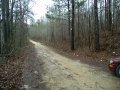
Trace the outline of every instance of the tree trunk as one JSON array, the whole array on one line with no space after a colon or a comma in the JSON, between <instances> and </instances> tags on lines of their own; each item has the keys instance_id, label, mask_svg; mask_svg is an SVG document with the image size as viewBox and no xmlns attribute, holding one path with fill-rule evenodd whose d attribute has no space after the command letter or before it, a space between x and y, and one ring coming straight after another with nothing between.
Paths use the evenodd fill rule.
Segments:
<instances>
[{"instance_id":1,"label":"tree trunk","mask_svg":"<svg viewBox=\"0 0 120 90\"><path fill-rule=\"evenodd\" d=\"M95 24L95 28L94 26L95 34L95 51L99 51L100 49L99 36L99 26L98 13L97 0L94 0L94 12L95 22L94 20Z\"/></svg>"},{"instance_id":2,"label":"tree trunk","mask_svg":"<svg viewBox=\"0 0 120 90\"><path fill-rule=\"evenodd\" d=\"M80 33L79 34L80 23L80 13L79 15L80 11L80 8L78 4L78 46L79 44L80 39L79 41L80 37L80 34L79 36Z\"/></svg>"},{"instance_id":3,"label":"tree trunk","mask_svg":"<svg viewBox=\"0 0 120 90\"><path fill-rule=\"evenodd\" d=\"M108 26L108 30L111 31L112 29L112 19L111 6L111 0L108 0L109 10L109 17L108 15L109 19L108 17L109 20L108 23L109 21Z\"/></svg>"},{"instance_id":4,"label":"tree trunk","mask_svg":"<svg viewBox=\"0 0 120 90\"><path fill-rule=\"evenodd\" d=\"M74 44L74 16L75 18L74 12L74 8L75 10L74 5L74 0L72 0L72 24L71 37L71 50L74 50L75 49Z\"/></svg>"},{"instance_id":5,"label":"tree trunk","mask_svg":"<svg viewBox=\"0 0 120 90\"><path fill-rule=\"evenodd\" d=\"M105 29L108 30L108 9L107 0L105 0Z\"/></svg>"},{"instance_id":6,"label":"tree trunk","mask_svg":"<svg viewBox=\"0 0 120 90\"><path fill-rule=\"evenodd\" d=\"M3 26L3 30L4 34L5 44L7 41L7 32L6 25L5 12L6 8L5 10L5 1L7 0L1 0L2 4L2 14Z\"/></svg>"},{"instance_id":7,"label":"tree trunk","mask_svg":"<svg viewBox=\"0 0 120 90\"><path fill-rule=\"evenodd\" d=\"M69 33L68 37L69 35L69 41L70 39L70 0L68 0L68 35Z\"/></svg>"}]
</instances>

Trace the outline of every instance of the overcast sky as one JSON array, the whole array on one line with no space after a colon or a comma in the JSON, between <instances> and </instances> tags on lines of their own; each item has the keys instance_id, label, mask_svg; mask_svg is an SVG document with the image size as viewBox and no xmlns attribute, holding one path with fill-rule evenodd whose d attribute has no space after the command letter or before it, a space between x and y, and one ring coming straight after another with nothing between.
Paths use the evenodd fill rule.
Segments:
<instances>
[{"instance_id":1,"label":"overcast sky","mask_svg":"<svg viewBox=\"0 0 120 90\"><path fill-rule=\"evenodd\" d=\"M46 9L48 5L52 5L53 1L52 3L52 0L33 0L33 3L32 1L30 5L32 12L33 10L35 20L40 19L40 18L45 16L45 14L47 11L47 9Z\"/></svg>"}]
</instances>

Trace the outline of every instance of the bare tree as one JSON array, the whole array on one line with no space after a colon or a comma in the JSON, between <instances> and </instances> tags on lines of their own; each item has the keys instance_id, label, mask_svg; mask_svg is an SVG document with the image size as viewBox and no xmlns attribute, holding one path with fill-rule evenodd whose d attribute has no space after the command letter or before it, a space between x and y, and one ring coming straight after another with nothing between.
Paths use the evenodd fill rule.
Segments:
<instances>
[{"instance_id":1,"label":"bare tree","mask_svg":"<svg viewBox=\"0 0 120 90\"><path fill-rule=\"evenodd\" d=\"M97 0L94 0L94 12L95 22L94 20L95 24L95 28L94 26L95 34L95 51L99 51L100 49L99 36L99 24L98 15L98 11Z\"/></svg>"},{"instance_id":2,"label":"bare tree","mask_svg":"<svg viewBox=\"0 0 120 90\"><path fill-rule=\"evenodd\" d=\"M75 13L74 15L75 7L75 3L74 2L76 1L72 0L72 22L71 35L71 50L74 50L75 49L74 44L74 23Z\"/></svg>"}]
</instances>

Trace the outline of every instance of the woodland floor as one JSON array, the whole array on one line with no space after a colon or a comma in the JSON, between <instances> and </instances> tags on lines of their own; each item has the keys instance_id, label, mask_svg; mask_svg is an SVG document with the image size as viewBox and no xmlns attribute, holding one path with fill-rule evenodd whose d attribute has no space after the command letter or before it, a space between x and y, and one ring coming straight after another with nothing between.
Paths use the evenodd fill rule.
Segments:
<instances>
[{"instance_id":1,"label":"woodland floor","mask_svg":"<svg viewBox=\"0 0 120 90\"><path fill-rule=\"evenodd\" d=\"M107 70L106 63L107 65L106 60L104 65L102 65L101 61L100 63L94 62L94 60L91 62L92 59L79 57L75 57L62 51L48 47L38 42L32 41L31 39L30 43L31 42L30 46L26 47L26 49L24 49L24 53L18 57L15 58L11 60L6 64L5 65L3 64L0 65L0 90L119 90L120 88L120 80L109 72Z\"/></svg>"},{"instance_id":2,"label":"woodland floor","mask_svg":"<svg viewBox=\"0 0 120 90\"><path fill-rule=\"evenodd\" d=\"M40 61L39 58L37 56L34 45L31 42L30 45L25 47L25 49L24 47L22 51L21 49L21 54L18 55L20 56L14 56L6 58L8 59L8 62L6 63L1 63L0 66L0 90L48 90L45 85L44 83L38 84L43 81L42 80L42 79L41 75L44 74L42 64L43 63L41 59ZM31 89L27 89L29 88L30 85L31 87Z\"/></svg>"}]
</instances>

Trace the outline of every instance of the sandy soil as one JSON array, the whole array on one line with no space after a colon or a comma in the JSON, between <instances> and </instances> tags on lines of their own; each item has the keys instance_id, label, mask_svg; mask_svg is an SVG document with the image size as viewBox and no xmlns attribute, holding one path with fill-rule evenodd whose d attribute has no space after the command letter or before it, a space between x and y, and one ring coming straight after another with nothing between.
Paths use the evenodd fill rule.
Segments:
<instances>
[{"instance_id":1,"label":"sandy soil","mask_svg":"<svg viewBox=\"0 0 120 90\"><path fill-rule=\"evenodd\" d=\"M78 60L75 61L69 58L63 56L55 52L51 49L37 42L31 40L31 41L35 46L35 50L38 60L34 59L34 63L31 63L31 68L34 64L34 70L32 71L26 72L27 70L23 71L27 73L29 74L25 74L24 72L23 76L24 88L30 90L44 90L48 89L53 90L120 90L120 79L107 72L104 71L100 68L93 66L87 65L89 64L84 64L82 63ZM32 87L40 87L38 86L42 84L45 85L46 88L31 88L32 84L34 86ZM41 71L41 66L42 64L42 72L45 74L41 74L42 79L42 83L39 79ZM29 78L33 79L34 82L30 83L28 83ZM30 74L30 72L34 73L30 77L26 75ZM33 83L36 83L35 86L34 85ZM30 69L30 66L29 67ZM38 76L35 76L36 75Z\"/></svg>"}]
</instances>

